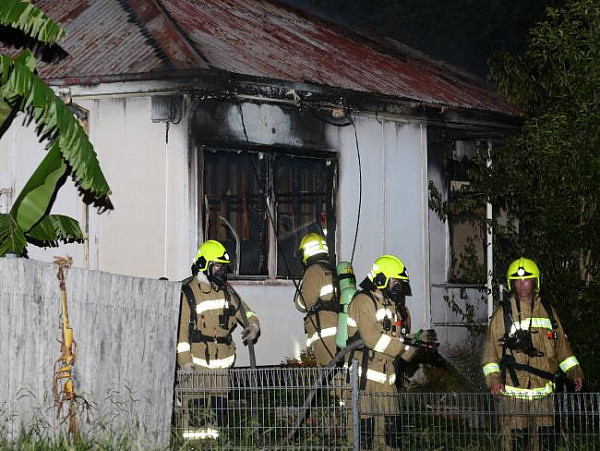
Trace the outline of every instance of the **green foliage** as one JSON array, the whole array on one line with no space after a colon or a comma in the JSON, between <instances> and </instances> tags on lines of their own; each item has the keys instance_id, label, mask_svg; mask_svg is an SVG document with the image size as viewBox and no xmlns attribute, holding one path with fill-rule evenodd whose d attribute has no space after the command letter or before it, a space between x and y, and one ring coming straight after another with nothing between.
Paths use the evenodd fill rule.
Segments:
<instances>
[{"instance_id":1,"label":"green foliage","mask_svg":"<svg viewBox=\"0 0 600 451\"><path fill-rule=\"evenodd\" d=\"M56 246L60 242L83 242L83 235L76 220L60 215L49 215L57 193L70 174L87 204L92 204L101 209L111 209L110 189L101 170L94 150L82 126L67 107L45 83L35 73L36 61L31 51L27 49L14 58L0 54L0 137L4 134L18 113L24 114L27 120L34 120L41 141L46 142L47 154L15 200L9 214L13 220L4 217L0 222L0 256L8 252L26 256L26 242L41 246ZM52 44L65 34L61 28L31 4L13 0L5 0L0 6L0 24L13 27L44 43Z\"/></svg>"},{"instance_id":2,"label":"green foliage","mask_svg":"<svg viewBox=\"0 0 600 451\"><path fill-rule=\"evenodd\" d=\"M525 111L523 128L520 133L507 139L501 146L495 146L491 155L493 166L486 168L486 154L477 159L469 174L472 190L485 194L498 213L503 210L507 216L505 221L493 220L497 283L505 283L503 272L511 260L523 255L536 260L542 272L542 294L555 305L586 375L587 390L600 389L600 353L596 345L600 338L597 320L600 316L600 236L597 232L600 225L600 98L598 94L600 83L600 3L595 0L570 0L563 9L549 9L546 20L531 29L529 45L521 55L501 54L492 59L490 74L502 94ZM447 205L434 205L438 210L447 212L458 207L449 201Z\"/></svg>"},{"instance_id":3,"label":"green foliage","mask_svg":"<svg viewBox=\"0 0 600 451\"><path fill-rule=\"evenodd\" d=\"M32 4L18 0L2 0L0 7L0 25L7 26L20 30L36 40L46 43L52 43L64 36L64 30L52 21Z\"/></svg>"}]
</instances>

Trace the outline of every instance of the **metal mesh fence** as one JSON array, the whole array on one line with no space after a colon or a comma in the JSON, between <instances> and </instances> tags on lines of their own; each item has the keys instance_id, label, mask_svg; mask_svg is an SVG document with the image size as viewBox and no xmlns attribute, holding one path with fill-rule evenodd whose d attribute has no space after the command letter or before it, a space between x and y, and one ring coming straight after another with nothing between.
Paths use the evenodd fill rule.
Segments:
<instances>
[{"instance_id":1,"label":"metal mesh fence","mask_svg":"<svg viewBox=\"0 0 600 451\"><path fill-rule=\"evenodd\" d=\"M407 393L391 394L358 392L358 375L343 368L271 368L254 370L246 369L221 370L191 373L178 372L175 394L172 449L341 449L464 450L514 450L600 450L600 393L559 393L537 400L498 399L483 393Z\"/></svg>"},{"instance_id":2,"label":"metal mesh fence","mask_svg":"<svg viewBox=\"0 0 600 451\"><path fill-rule=\"evenodd\" d=\"M347 436L349 410L345 401L350 394L350 383L346 381L347 372L340 368L319 369L315 368L287 369L244 369L207 371L200 373L178 373L175 392L174 431L174 449L195 441L204 449L349 449Z\"/></svg>"}]
</instances>

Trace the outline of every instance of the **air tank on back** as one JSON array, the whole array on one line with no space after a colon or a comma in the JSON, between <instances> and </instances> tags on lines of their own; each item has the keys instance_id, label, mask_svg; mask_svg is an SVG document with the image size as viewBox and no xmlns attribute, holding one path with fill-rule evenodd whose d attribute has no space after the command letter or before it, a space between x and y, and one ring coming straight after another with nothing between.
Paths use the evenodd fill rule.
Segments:
<instances>
[{"instance_id":1,"label":"air tank on back","mask_svg":"<svg viewBox=\"0 0 600 451\"><path fill-rule=\"evenodd\" d=\"M336 270L339 287L340 310L338 314L338 319L336 339L336 345L341 349L346 347L348 336L347 324L348 310L348 305L357 290L356 287L356 280L351 263L343 261L337 265Z\"/></svg>"}]
</instances>

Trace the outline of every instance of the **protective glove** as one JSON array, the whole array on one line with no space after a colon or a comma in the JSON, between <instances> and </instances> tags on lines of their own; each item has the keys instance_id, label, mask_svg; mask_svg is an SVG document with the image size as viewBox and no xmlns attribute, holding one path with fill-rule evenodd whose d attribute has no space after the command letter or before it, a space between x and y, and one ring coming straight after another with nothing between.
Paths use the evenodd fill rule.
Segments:
<instances>
[{"instance_id":1,"label":"protective glove","mask_svg":"<svg viewBox=\"0 0 600 451\"><path fill-rule=\"evenodd\" d=\"M242 332L242 338L244 342L244 343L253 342L258 338L258 335L260 331L259 325L253 322L252 321Z\"/></svg>"},{"instance_id":2,"label":"protective glove","mask_svg":"<svg viewBox=\"0 0 600 451\"><path fill-rule=\"evenodd\" d=\"M419 349L418 347L409 345L404 345L404 349L403 350L400 354L400 358L406 362L410 362L414 358L417 353Z\"/></svg>"},{"instance_id":3,"label":"protective glove","mask_svg":"<svg viewBox=\"0 0 600 451\"><path fill-rule=\"evenodd\" d=\"M420 340L432 342L437 342L437 334L435 330L436 329L428 329L423 332L423 333Z\"/></svg>"}]
</instances>

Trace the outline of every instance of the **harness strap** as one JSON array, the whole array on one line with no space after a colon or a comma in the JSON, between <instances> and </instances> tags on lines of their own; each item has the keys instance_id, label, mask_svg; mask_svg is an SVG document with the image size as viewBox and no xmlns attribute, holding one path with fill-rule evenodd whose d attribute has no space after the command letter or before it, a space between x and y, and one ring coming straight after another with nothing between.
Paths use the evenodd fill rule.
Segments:
<instances>
[{"instance_id":1,"label":"harness strap","mask_svg":"<svg viewBox=\"0 0 600 451\"><path fill-rule=\"evenodd\" d=\"M194 329L190 335L191 339L191 343L210 343L210 342L229 345L232 343L232 339L231 334L223 337L210 337L212 336L202 334L200 331L195 330Z\"/></svg>"},{"instance_id":2,"label":"harness strap","mask_svg":"<svg viewBox=\"0 0 600 451\"><path fill-rule=\"evenodd\" d=\"M519 385L518 380L516 376L516 370L528 372L537 376L551 381L556 382L560 376L560 373L552 373L533 367L529 365L517 363L513 355L504 355L500 362L500 367L505 368L509 371L513 384L513 386L518 387Z\"/></svg>"},{"instance_id":3,"label":"harness strap","mask_svg":"<svg viewBox=\"0 0 600 451\"><path fill-rule=\"evenodd\" d=\"M347 361L349 366L352 362L354 358L356 351L360 351L363 352L363 361L364 359L364 355L367 355L369 349L363 345L352 349L352 350L348 355ZM355 334L348 338L347 343L347 348L352 343L360 340L360 337L358 331ZM362 377L364 377L366 377L366 372L368 363L362 362L366 365L363 369ZM348 373L346 378L346 382L349 383L350 381L350 373ZM360 382L362 383L362 378ZM365 383L366 385L366 380Z\"/></svg>"},{"instance_id":4,"label":"harness strap","mask_svg":"<svg viewBox=\"0 0 600 451\"><path fill-rule=\"evenodd\" d=\"M514 360L514 356L507 354L507 339L509 335L512 322L512 319L510 309L510 300L506 300L502 303L504 320L505 329L504 340L502 350L502 357L500 363L502 384L506 386L506 371L509 366L510 365L506 365L506 358L510 357ZM509 372L512 382L515 387L518 387L519 385L518 379L514 367L510 366ZM501 363L505 361L505 364Z\"/></svg>"},{"instance_id":5,"label":"harness strap","mask_svg":"<svg viewBox=\"0 0 600 451\"><path fill-rule=\"evenodd\" d=\"M551 305L545 298L541 298L541 301L542 305L546 311L546 312L551 323L553 329L557 329L558 328L558 324L555 318Z\"/></svg>"},{"instance_id":6,"label":"harness strap","mask_svg":"<svg viewBox=\"0 0 600 451\"><path fill-rule=\"evenodd\" d=\"M211 343L210 342L230 345L232 341L231 333L224 337L216 337L202 334L200 331L196 330L197 313L196 310L197 303L192 289L189 283L182 285L182 290L185 295L189 307L190 313L188 332L188 342L190 343ZM227 302L230 306L232 305L230 292L226 288L224 292ZM208 345L205 349L205 359L207 363L210 363L210 354L209 356ZM224 313L231 316L231 313L229 309L225 309ZM234 315L239 307L238 303L238 307L234 311Z\"/></svg>"},{"instance_id":7,"label":"harness strap","mask_svg":"<svg viewBox=\"0 0 600 451\"><path fill-rule=\"evenodd\" d=\"M365 390L367 382L368 363L369 359L369 351L365 350L362 355L361 370L362 370L360 379L359 384L359 389L361 390Z\"/></svg>"},{"instance_id":8,"label":"harness strap","mask_svg":"<svg viewBox=\"0 0 600 451\"><path fill-rule=\"evenodd\" d=\"M519 387L516 371L525 371L535 375L554 382L560 377L560 373L552 373L527 365L517 363L514 356L507 352L507 340L511 331L512 321L510 298L502 303L505 327L505 332L502 353L502 357L500 361L501 375L502 384L506 384L506 372L508 370L513 386ZM553 329L557 329L558 325L555 318L550 304L542 298L541 302L547 314ZM532 321L530 318L529 327L531 330Z\"/></svg>"},{"instance_id":9,"label":"harness strap","mask_svg":"<svg viewBox=\"0 0 600 451\"><path fill-rule=\"evenodd\" d=\"M319 297L314 305L307 312L304 318L304 321L310 320L314 327L318 337L327 351L333 359L334 355L325 342L321 334L321 330L320 311L330 311L337 314L340 312L339 297L339 283L335 269L331 264L325 261L318 261L313 264L318 264L321 268L330 272L332 279L333 295L331 301L324 301ZM314 315L316 317L316 321L312 319Z\"/></svg>"},{"instance_id":10,"label":"harness strap","mask_svg":"<svg viewBox=\"0 0 600 451\"><path fill-rule=\"evenodd\" d=\"M191 344L192 340L192 333L195 329L196 322L197 318L196 307L196 302L195 297L193 291L189 283L181 286L184 293L189 307L190 313L189 325L188 332L188 340Z\"/></svg>"}]
</instances>

